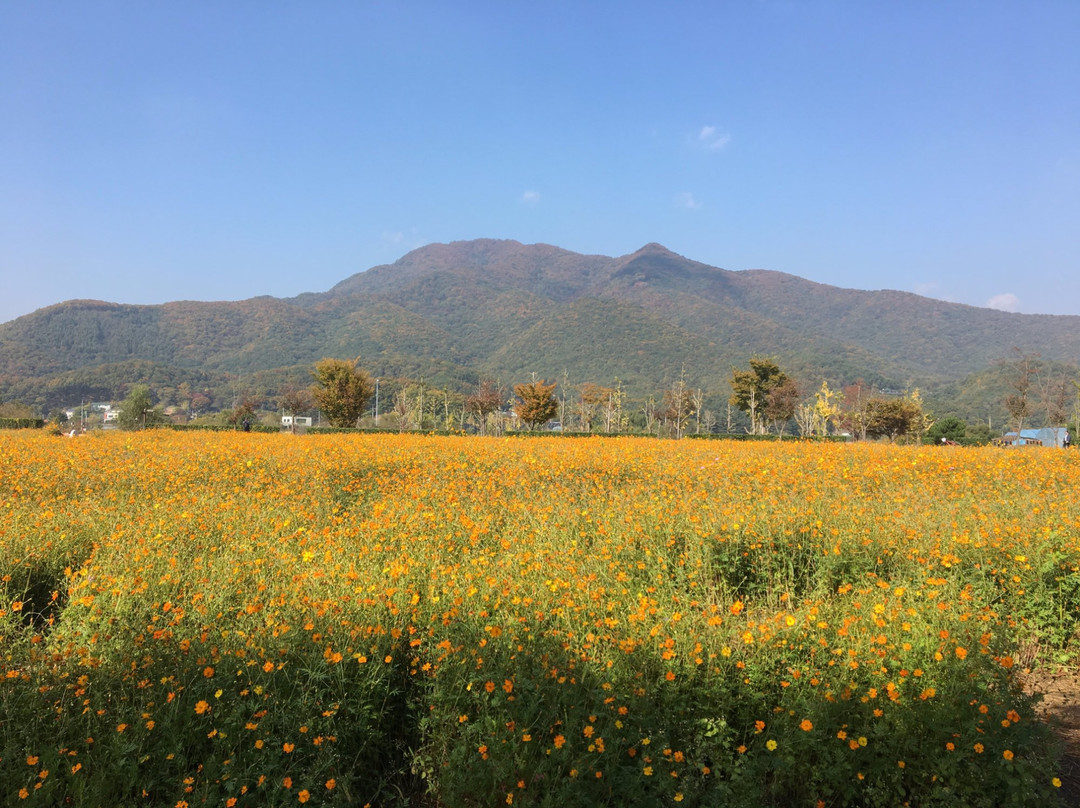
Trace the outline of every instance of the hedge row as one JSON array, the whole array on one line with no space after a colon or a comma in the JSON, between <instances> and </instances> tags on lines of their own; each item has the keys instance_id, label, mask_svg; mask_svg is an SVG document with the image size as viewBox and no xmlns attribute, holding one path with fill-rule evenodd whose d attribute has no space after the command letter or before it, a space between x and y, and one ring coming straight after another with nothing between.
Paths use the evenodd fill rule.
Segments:
<instances>
[{"instance_id":1,"label":"hedge row","mask_svg":"<svg viewBox=\"0 0 1080 808\"><path fill-rule=\"evenodd\" d=\"M0 429L22 429L26 428L35 429L39 429L43 427L44 423L44 419L38 418L0 418Z\"/></svg>"},{"instance_id":2,"label":"hedge row","mask_svg":"<svg viewBox=\"0 0 1080 808\"><path fill-rule=\"evenodd\" d=\"M704 433L702 434L685 434L684 438L701 440L752 441L760 441L773 442L782 440L787 441L840 442L846 442L851 439L847 436L836 435L804 437L792 434L782 436L774 434L722 433Z\"/></svg>"},{"instance_id":3,"label":"hedge row","mask_svg":"<svg viewBox=\"0 0 1080 808\"><path fill-rule=\"evenodd\" d=\"M208 424L201 424L197 423L177 424L172 423L159 425L159 428L171 429L178 431L201 431L224 432L244 431L242 426L236 425ZM251 424L248 431L262 433L276 433L280 431L279 428L262 424Z\"/></svg>"}]
</instances>

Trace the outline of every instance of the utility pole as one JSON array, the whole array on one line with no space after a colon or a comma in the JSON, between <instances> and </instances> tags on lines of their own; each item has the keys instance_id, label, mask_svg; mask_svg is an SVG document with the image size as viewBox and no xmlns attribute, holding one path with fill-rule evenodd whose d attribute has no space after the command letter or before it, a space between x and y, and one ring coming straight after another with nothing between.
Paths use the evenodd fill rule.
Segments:
<instances>
[{"instance_id":1,"label":"utility pole","mask_svg":"<svg viewBox=\"0 0 1080 808\"><path fill-rule=\"evenodd\" d=\"M378 426L379 422L379 388L380 380L377 376L376 381L375 411L375 425Z\"/></svg>"}]
</instances>

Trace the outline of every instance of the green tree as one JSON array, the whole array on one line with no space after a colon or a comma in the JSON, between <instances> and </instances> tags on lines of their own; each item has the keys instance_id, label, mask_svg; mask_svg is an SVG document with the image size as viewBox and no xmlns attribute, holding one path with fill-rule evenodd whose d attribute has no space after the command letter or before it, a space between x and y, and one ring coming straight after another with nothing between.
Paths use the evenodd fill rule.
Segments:
<instances>
[{"instance_id":1,"label":"green tree","mask_svg":"<svg viewBox=\"0 0 1080 808\"><path fill-rule=\"evenodd\" d=\"M908 398L873 398L865 403L866 434L871 437L884 437L892 441L907 435L921 432L923 413L918 403Z\"/></svg>"},{"instance_id":2,"label":"green tree","mask_svg":"<svg viewBox=\"0 0 1080 808\"><path fill-rule=\"evenodd\" d=\"M359 360L353 361L325 358L317 362L312 372L314 381L311 392L316 404L333 427L355 427L365 410L367 403L374 391L374 384L369 374L359 367Z\"/></svg>"},{"instance_id":3,"label":"green tree","mask_svg":"<svg viewBox=\"0 0 1080 808\"><path fill-rule=\"evenodd\" d=\"M532 430L542 425L554 417L558 410L559 403L554 394L556 382L549 384L542 380L535 380L531 382L517 385L513 389L520 400L514 407L515 412L520 420L525 423L528 429Z\"/></svg>"},{"instance_id":4,"label":"green tree","mask_svg":"<svg viewBox=\"0 0 1080 808\"><path fill-rule=\"evenodd\" d=\"M755 356L749 360L750 370L733 369L730 382L733 391L730 401L732 405L746 413L750 418L750 434L764 434L768 420L764 413L767 406L770 392L787 381L787 376L773 360Z\"/></svg>"},{"instance_id":5,"label":"green tree","mask_svg":"<svg viewBox=\"0 0 1080 808\"><path fill-rule=\"evenodd\" d=\"M22 419L35 417L33 408L18 401L0 403L0 418Z\"/></svg>"},{"instance_id":6,"label":"green tree","mask_svg":"<svg viewBox=\"0 0 1080 808\"><path fill-rule=\"evenodd\" d=\"M955 416L946 416L933 424L927 432L927 438L931 443L938 444L949 442L957 443L963 441L966 435L967 425L963 420Z\"/></svg>"},{"instance_id":7,"label":"green tree","mask_svg":"<svg viewBox=\"0 0 1080 808\"><path fill-rule=\"evenodd\" d=\"M995 436L990 426L984 422L980 421L968 427L965 431L965 436L966 442L970 445L985 445L990 443Z\"/></svg>"},{"instance_id":8,"label":"green tree","mask_svg":"<svg viewBox=\"0 0 1080 808\"><path fill-rule=\"evenodd\" d=\"M145 385L134 385L130 389L128 394L120 406L117 422L121 429L134 430L155 426L164 419L160 411L154 407L149 388Z\"/></svg>"}]
</instances>

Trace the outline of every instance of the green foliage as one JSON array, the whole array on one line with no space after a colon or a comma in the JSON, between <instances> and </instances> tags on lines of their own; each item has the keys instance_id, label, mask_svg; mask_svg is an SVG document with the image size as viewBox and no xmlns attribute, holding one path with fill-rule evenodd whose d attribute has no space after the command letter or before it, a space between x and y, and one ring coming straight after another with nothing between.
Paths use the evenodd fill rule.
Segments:
<instances>
[{"instance_id":1,"label":"green foliage","mask_svg":"<svg viewBox=\"0 0 1080 808\"><path fill-rule=\"evenodd\" d=\"M368 373L359 367L357 362L328 358L317 362L312 373L315 380L311 392L316 404L326 417L332 426L343 427L355 426L364 413L368 401L374 393L374 383Z\"/></svg>"},{"instance_id":2,"label":"green foliage","mask_svg":"<svg viewBox=\"0 0 1080 808\"><path fill-rule=\"evenodd\" d=\"M764 432L767 420L771 417L781 417L786 413L785 421L794 413L794 406L787 407L789 397L785 396L773 402L773 391L784 389L788 381L788 377L773 360L759 357L754 357L749 360L750 370L732 369L730 382L732 390L730 403L738 409L749 415L751 424L750 429L752 433L759 434Z\"/></svg>"},{"instance_id":3,"label":"green foliage","mask_svg":"<svg viewBox=\"0 0 1080 808\"><path fill-rule=\"evenodd\" d=\"M165 423L160 427L183 432L190 431L195 432L199 431L210 432L234 432L242 428L242 424L222 424L208 423L200 420L183 424ZM273 434L281 431L278 427L260 423L251 423L249 431L259 433Z\"/></svg>"},{"instance_id":4,"label":"green foliage","mask_svg":"<svg viewBox=\"0 0 1080 808\"><path fill-rule=\"evenodd\" d=\"M35 417L33 408L18 401L10 401L0 404L0 418L13 419L31 419Z\"/></svg>"},{"instance_id":5,"label":"green foliage","mask_svg":"<svg viewBox=\"0 0 1080 808\"><path fill-rule=\"evenodd\" d=\"M149 388L145 385L134 385L120 406L118 424L122 429L131 430L150 428L158 425L164 420L160 409L154 406Z\"/></svg>"},{"instance_id":6,"label":"green foliage","mask_svg":"<svg viewBox=\"0 0 1080 808\"><path fill-rule=\"evenodd\" d=\"M918 404L907 398L873 398L865 403L866 433L873 438L887 438L892 441L919 431L922 417L922 411Z\"/></svg>"},{"instance_id":7,"label":"green foliage","mask_svg":"<svg viewBox=\"0 0 1080 808\"><path fill-rule=\"evenodd\" d=\"M844 443L851 440L848 436L836 435L799 436L776 434L755 434L742 432L744 433L703 433L697 434L691 433L684 436L688 439L707 440L776 442L780 441L796 441L830 443Z\"/></svg>"},{"instance_id":8,"label":"green foliage","mask_svg":"<svg viewBox=\"0 0 1080 808\"><path fill-rule=\"evenodd\" d=\"M22 418L0 417L0 429L41 429L44 425L44 419L38 418Z\"/></svg>"},{"instance_id":9,"label":"green foliage","mask_svg":"<svg viewBox=\"0 0 1080 808\"><path fill-rule=\"evenodd\" d=\"M969 425L966 429L964 441L965 445L980 446L989 444L997 436L985 422L980 421L972 425Z\"/></svg>"},{"instance_id":10,"label":"green foliage","mask_svg":"<svg viewBox=\"0 0 1080 808\"><path fill-rule=\"evenodd\" d=\"M926 433L926 438L928 442L936 444L948 441L959 443L963 442L966 436L967 424L961 419L955 416L948 416L935 422Z\"/></svg>"},{"instance_id":11,"label":"green foliage","mask_svg":"<svg viewBox=\"0 0 1080 808\"><path fill-rule=\"evenodd\" d=\"M873 386L904 390L916 384L934 392L934 411L969 419L1005 419L1003 380L991 366L1014 345L1038 346L1047 368L1080 355L1080 333L1071 320L991 312L895 292L863 292L831 288L771 271L730 272L694 262L654 244L623 257L584 256L547 246L487 240L422 247L390 267L357 274L330 292L283 300L265 297L227 303L174 302L159 306L129 306L89 301L65 302L0 325L0 399L21 398L43 411L87 400L117 400L132 383L147 384L154 392L187 384L221 403L233 399L228 386L241 374L259 397L275 397L298 367L309 367L321 356L364 356L367 370L376 376L421 379L461 394L474 388L480 374L508 380L532 371L551 379L567 371L574 385L622 380L627 395L642 400L659 394L684 365L688 387L718 393L731 367L742 365L748 356L771 355L793 377L816 386L822 378L838 389L861 377ZM1033 397L1033 420L1044 419Z\"/></svg>"}]
</instances>

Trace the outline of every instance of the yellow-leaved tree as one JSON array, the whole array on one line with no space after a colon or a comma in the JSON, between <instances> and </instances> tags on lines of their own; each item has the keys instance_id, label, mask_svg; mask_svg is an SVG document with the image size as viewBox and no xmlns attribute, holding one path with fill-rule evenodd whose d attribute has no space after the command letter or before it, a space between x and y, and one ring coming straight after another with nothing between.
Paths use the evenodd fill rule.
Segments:
<instances>
[{"instance_id":1,"label":"yellow-leaved tree","mask_svg":"<svg viewBox=\"0 0 1080 808\"><path fill-rule=\"evenodd\" d=\"M355 427L363 414L374 391L374 385L369 374L359 367L359 359L353 361L325 358L316 363L312 372L314 379L311 392L316 404L333 427Z\"/></svg>"},{"instance_id":2,"label":"yellow-leaved tree","mask_svg":"<svg viewBox=\"0 0 1080 808\"><path fill-rule=\"evenodd\" d=\"M558 410L558 402L554 395L556 382L548 383L543 380L535 380L528 383L519 384L514 387L514 393L520 399L514 407L515 412L520 420L525 423L528 429L532 430L552 419Z\"/></svg>"}]
</instances>

